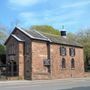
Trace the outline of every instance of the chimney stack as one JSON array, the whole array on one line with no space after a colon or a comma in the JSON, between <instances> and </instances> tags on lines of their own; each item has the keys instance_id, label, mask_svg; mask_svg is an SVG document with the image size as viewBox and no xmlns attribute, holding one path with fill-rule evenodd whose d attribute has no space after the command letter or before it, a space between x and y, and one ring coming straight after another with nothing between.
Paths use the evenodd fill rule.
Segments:
<instances>
[{"instance_id":1,"label":"chimney stack","mask_svg":"<svg viewBox=\"0 0 90 90\"><path fill-rule=\"evenodd\" d=\"M66 38L66 30L64 28L64 24L62 27L61 33L61 37Z\"/></svg>"}]
</instances>

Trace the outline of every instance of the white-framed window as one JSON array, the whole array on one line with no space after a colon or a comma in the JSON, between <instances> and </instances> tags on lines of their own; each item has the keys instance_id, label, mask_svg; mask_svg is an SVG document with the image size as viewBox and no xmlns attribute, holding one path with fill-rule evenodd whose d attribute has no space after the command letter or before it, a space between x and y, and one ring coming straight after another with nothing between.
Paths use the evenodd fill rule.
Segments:
<instances>
[{"instance_id":1,"label":"white-framed window","mask_svg":"<svg viewBox=\"0 0 90 90\"><path fill-rule=\"evenodd\" d=\"M75 55L75 48L69 48L69 53L71 57L74 57Z\"/></svg>"},{"instance_id":2,"label":"white-framed window","mask_svg":"<svg viewBox=\"0 0 90 90\"><path fill-rule=\"evenodd\" d=\"M64 47L60 47L60 55L65 56L66 54L66 48Z\"/></svg>"}]
</instances>

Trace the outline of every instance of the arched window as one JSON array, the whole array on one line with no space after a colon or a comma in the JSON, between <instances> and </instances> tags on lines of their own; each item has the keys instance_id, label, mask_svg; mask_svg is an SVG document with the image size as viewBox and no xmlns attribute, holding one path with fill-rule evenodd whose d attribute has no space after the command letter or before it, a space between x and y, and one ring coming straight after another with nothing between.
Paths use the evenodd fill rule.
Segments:
<instances>
[{"instance_id":1,"label":"arched window","mask_svg":"<svg viewBox=\"0 0 90 90\"><path fill-rule=\"evenodd\" d=\"M13 62L13 68L14 76L18 76L17 64L16 62Z\"/></svg>"},{"instance_id":2,"label":"arched window","mask_svg":"<svg viewBox=\"0 0 90 90\"><path fill-rule=\"evenodd\" d=\"M73 59L71 59L71 68L75 68L75 60Z\"/></svg>"},{"instance_id":3,"label":"arched window","mask_svg":"<svg viewBox=\"0 0 90 90\"><path fill-rule=\"evenodd\" d=\"M62 68L66 68L66 61L63 57L62 60Z\"/></svg>"},{"instance_id":4,"label":"arched window","mask_svg":"<svg viewBox=\"0 0 90 90\"><path fill-rule=\"evenodd\" d=\"M8 64L8 70L7 73L8 71L8 76L18 76L17 63L13 61L9 61Z\"/></svg>"}]
</instances>

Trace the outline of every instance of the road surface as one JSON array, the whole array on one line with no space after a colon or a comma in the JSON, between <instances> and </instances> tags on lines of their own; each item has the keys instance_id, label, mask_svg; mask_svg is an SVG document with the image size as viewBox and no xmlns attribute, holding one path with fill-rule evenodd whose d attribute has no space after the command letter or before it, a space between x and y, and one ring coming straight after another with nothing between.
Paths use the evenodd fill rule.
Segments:
<instances>
[{"instance_id":1,"label":"road surface","mask_svg":"<svg viewBox=\"0 0 90 90\"><path fill-rule=\"evenodd\" d=\"M81 79L70 79L56 80L42 80L38 81L40 80L34 81L7 81L3 82L5 81L0 81L0 90L90 90L90 78L85 78L87 79L83 78L79 78Z\"/></svg>"}]
</instances>

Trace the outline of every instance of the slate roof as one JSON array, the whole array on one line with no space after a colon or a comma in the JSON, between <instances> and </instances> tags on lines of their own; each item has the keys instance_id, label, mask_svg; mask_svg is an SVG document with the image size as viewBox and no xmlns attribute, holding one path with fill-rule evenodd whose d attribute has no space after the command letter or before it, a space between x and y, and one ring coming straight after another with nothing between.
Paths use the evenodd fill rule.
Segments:
<instances>
[{"instance_id":1,"label":"slate roof","mask_svg":"<svg viewBox=\"0 0 90 90\"><path fill-rule=\"evenodd\" d=\"M33 36L33 39L37 39L49 41L51 40L45 36L41 33L35 30L27 30L26 32Z\"/></svg>"},{"instance_id":2,"label":"slate roof","mask_svg":"<svg viewBox=\"0 0 90 90\"><path fill-rule=\"evenodd\" d=\"M37 39L47 41L51 41L49 39L39 32L35 30L27 30L23 28L18 27L14 27L19 30L25 34L29 37L33 39Z\"/></svg>"},{"instance_id":3,"label":"slate roof","mask_svg":"<svg viewBox=\"0 0 90 90\"><path fill-rule=\"evenodd\" d=\"M14 31L15 30L19 29L17 30L19 30L25 34L29 37L33 39L45 41L47 41L51 43L63 44L66 45L71 46L84 47L75 41L71 41L66 38L65 38L58 36L54 35L41 32L40 32L36 30L26 30L22 28L18 27L15 27ZM19 41L24 41L22 40L15 35L13 34L14 30L6 41L5 44L6 44L10 37L11 36L18 40Z\"/></svg>"},{"instance_id":4,"label":"slate roof","mask_svg":"<svg viewBox=\"0 0 90 90\"><path fill-rule=\"evenodd\" d=\"M38 30L28 30L27 33L28 33L37 39L38 38L42 40L46 40L51 42L54 43L68 45L75 46L84 47L75 41L71 41L66 38L61 37L56 35L49 34L37 31Z\"/></svg>"},{"instance_id":5,"label":"slate roof","mask_svg":"<svg viewBox=\"0 0 90 90\"><path fill-rule=\"evenodd\" d=\"M47 37L54 43L62 44L69 45L77 46L84 47L82 45L75 41L70 41L69 39L61 37L61 36L52 35L43 33L43 34Z\"/></svg>"}]
</instances>

